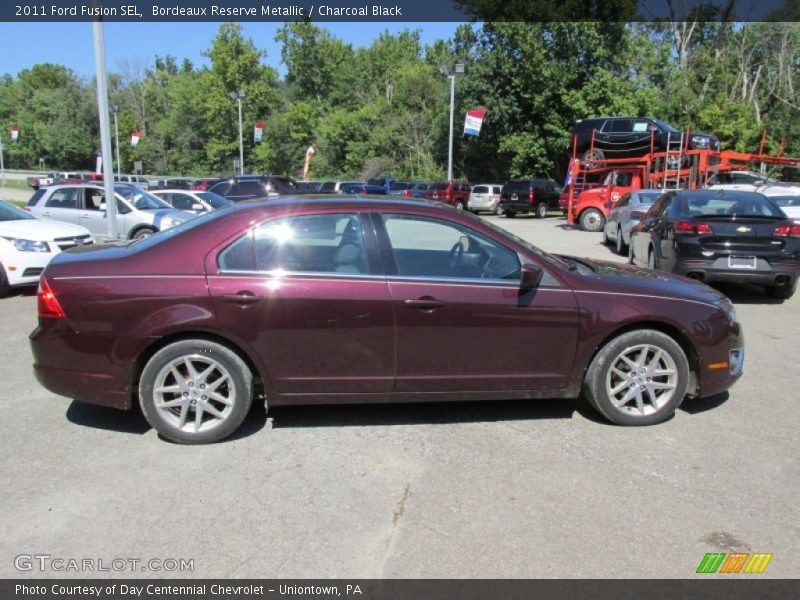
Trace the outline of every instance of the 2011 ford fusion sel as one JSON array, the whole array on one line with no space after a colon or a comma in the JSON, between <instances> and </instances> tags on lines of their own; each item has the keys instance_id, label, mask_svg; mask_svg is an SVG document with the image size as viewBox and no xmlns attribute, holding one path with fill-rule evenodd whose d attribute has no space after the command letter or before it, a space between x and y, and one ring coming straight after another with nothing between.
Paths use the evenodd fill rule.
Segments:
<instances>
[{"instance_id":1,"label":"2011 ford fusion sel","mask_svg":"<svg viewBox=\"0 0 800 600\"><path fill-rule=\"evenodd\" d=\"M624 425L655 424L669 418L686 396L710 396L730 388L741 375L744 357L743 334L730 301L705 284L630 266L552 255L474 216L434 202L401 200L308 198L243 203L202 216L145 239L77 249L54 258L42 276L38 298L39 324L30 336L38 381L52 392L78 400L126 409L139 402L149 423L167 439L189 444L225 439L241 425L254 398L265 398L268 405L576 397L582 393L607 420Z\"/></svg>"}]
</instances>

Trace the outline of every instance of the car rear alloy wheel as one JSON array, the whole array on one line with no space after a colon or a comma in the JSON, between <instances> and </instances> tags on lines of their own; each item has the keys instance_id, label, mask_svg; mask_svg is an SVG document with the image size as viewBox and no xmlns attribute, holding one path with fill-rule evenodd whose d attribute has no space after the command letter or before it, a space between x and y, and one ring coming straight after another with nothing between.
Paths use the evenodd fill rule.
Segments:
<instances>
[{"instance_id":1,"label":"car rear alloy wheel","mask_svg":"<svg viewBox=\"0 0 800 600\"><path fill-rule=\"evenodd\" d=\"M465 203L463 201L459 200L455 202L455 208L460 211L463 211L466 207Z\"/></svg>"},{"instance_id":2,"label":"car rear alloy wheel","mask_svg":"<svg viewBox=\"0 0 800 600\"><path fill-rule=\"evenodd\" d=\"M150 424L164 437L180 443L207 443L222 440L236 430L245 418L252 402L252 374L240 357L225 346L205 340L188 340L172 344L157 352L148 362L142 374L139 388L142 410Z\"/></svg>"},{"instance_id":3,"label":"car rear alloy wheel","mask_svg":"<svg viewBox=\"0 0 800 600\"><path fill-rule=\"evenodd\" d=\"M605 224L605 218L599 210L592 208L583 211L580 217L580 226L584 231L593 232L598 232L602 230Z\"/></svg>"},{"instance_id":4,"label":"car rear alloy wheel","mask_svg":"<svg viewBox=\"0 0 800 600\"><path fill-rule=\"evenodd\" d=\"M535 215L538 218L545 218L547 217L548 209L547 205L543 203L539 203L536 208Z\"/></svg>"},{"instance_id":5,"label":"car rear alloy wheel","mask_svg":"<svg viewBox=\"0 0 800 600\"><path fill-rule=\"evenodd\" d=\"M608 343L597 355L589 368L584 385L584 391L590 403L604 416L612 422L623 425L645 425L659 423L671 417L685 396L689 378L689 366L684 352L674 339L661 332L652 330L639 330L624 334Z\"/></svg>"},{"instance_id":6,"label":"car rear alloy wheel","mask_svg":"<svg viewBox=\"0 0 800 600\"><path fill-rule=\"evenodd\" d=\"M657 270L658 266L657 265L657 261L654 250L651 248L648 253L648 257L647 268L651 270Z\"/></svg>"}]
</instances>

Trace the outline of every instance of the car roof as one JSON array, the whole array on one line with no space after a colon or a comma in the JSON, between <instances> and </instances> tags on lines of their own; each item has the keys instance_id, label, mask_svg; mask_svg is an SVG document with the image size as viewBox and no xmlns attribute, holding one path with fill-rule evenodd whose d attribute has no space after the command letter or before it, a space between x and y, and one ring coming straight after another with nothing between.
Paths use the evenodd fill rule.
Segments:
<instances>
[{"instance_id":1,"label":"car roof","mask_svg":"<svg viewBox=\"0 0 800 600\"><path fill-rule=\"evenodd\" d=\"M380 208L386 209L415 207L420 208L434 208L455 211L452 207L440 202L423 199L398 198L386 195L370 196L355 195L351 196L345 195L332 198L327 195L311 195L309 196L283 196L275 199L253 200L240 202L227 209L234 211L258 210L269 209L278 210L294 206L305 208L345 208L357 210Z\"/></svg>"}]
</instances>

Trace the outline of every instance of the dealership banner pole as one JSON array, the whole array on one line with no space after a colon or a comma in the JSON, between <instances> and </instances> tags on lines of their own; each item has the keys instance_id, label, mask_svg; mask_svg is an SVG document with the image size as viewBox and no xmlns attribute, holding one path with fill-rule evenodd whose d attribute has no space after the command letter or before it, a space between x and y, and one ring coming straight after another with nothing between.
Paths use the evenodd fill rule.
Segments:
<instances>
[{"instance_id":1,"label":"dealership banner pole","mask_svg":"<svg viewBox=\"0 0 800 600\"><path fill-rule=\"evenodd\" d=\"M102 165L104 182L106 211L108 223L108 235L111 240L119 239L117 220L117 206L114 191L113 164L109 117L109 113L103 25L102 21L97 20L92 23L96 72L97 94L101 144Z\"/></svg>"},{"instance_id":2,"label":"dealership banner pole","mask_svg":"<svg viewBox=\"0 0 800 600\"><path fill-rule=\"evenodd\" d=\"M455 76L454 74L450 76L450 110L449 133L448 165L448 172L447 177L448 181L452 181L453 177L453 139L454 117L454 104L455 82Z\"/></svg>"}]
</instances>

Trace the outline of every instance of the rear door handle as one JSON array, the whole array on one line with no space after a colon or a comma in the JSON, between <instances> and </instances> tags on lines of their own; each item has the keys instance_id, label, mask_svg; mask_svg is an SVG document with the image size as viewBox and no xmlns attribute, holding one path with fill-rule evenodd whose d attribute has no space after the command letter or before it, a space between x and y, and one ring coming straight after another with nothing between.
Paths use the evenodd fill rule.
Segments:
<instances>
[{"instance_id":1,"label":"rear door handle","mask_svg":"<svg viewBox=\"0 0 800 600\"><path fill-rule=\"evenodd\" d=\"M235 294L224 294L220 296L222 301L242 305L247 305L256 303L261 301L263 297L258 296L246 291L242 291Z\"/></svg>"},{"instance_id":2,"label":"rear door handle","mask_svg":"<svg viewBox=\"0 0 800 600\"><path fill-rule=\"evenodd\" d=\"M445 302L431 297L424 297L417 299L408 299L403 302L405 306L422 310L431 310L445 306Z\"/></svg>"}]
</instances>

